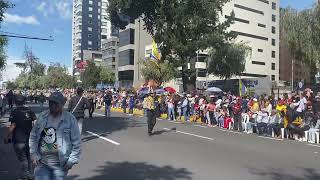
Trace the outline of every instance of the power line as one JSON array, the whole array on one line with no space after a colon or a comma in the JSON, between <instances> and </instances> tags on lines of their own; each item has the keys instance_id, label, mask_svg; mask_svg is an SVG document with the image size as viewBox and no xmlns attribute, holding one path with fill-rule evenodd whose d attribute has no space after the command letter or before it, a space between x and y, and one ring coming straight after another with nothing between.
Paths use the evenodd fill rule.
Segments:
<instances>
[{"instance_id":1,"label":"power line","mask_svg":"<svg viewBox=\"0 0 320 180\"><path fill-rule=\"evenodd\" d=\"M28 36L18 35L14 35L4 34L0 34L1 37L8 37L17 38L28 39L39 40L50 41L54 41L54 39L42 38Z\"/></svg>"}]
</instances>

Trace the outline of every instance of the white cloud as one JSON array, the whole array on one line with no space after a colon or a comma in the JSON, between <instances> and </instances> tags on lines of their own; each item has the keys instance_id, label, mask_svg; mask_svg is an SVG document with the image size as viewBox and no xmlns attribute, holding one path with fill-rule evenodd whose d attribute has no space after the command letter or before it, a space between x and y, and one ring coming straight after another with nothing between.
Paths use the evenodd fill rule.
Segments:
<instances>
[{"instance_id":1,"label":"white cloud","mask_svg":"<svg viewBox=\"0 0 320 180\"><path fill-rule=\"evenodd\" d=\"M5 19L4 17L4 22L6 23L23 24L35 25L39 25L40 23L36 18L36 17L32 15L33 16L20 16L16 14L14 14L4 13Z\"/></svg>"},{"instance_id":2,"label":"white cloud","mask_svg":"<svg viewBox=\"0 0 320 180\"><path fill-rule=\"evenodd\" d=\"M16 79L20 73L21 71L21 69L17 67L16 66L14 63L19 62L23 62L25 61L21 59L16 57L10 57L7 59L7 63L5 69L2 74L3 81L12 81Z\"/></svg>"},{"instance_id":3,"label":"white cloud","mask_svg":"<svg viewBox=\"0 0 320 180\"><path fill-rule=\"evenodd\" d=\"M50 15L55 15L56 12L61 18L66 19L70 19L72 15L72 1L70 0L51 0L49 1L43 1L38 5L36 9L43 14L43 16L47 17Z\"/></svg>"}]
</instances>

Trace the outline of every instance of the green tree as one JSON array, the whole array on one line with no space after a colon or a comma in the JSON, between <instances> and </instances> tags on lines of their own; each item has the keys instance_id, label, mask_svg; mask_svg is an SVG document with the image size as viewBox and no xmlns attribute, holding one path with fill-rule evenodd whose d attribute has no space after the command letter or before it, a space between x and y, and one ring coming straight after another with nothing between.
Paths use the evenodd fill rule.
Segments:
<instances>
[{"instance_id":1,"label":"green tree","mask_svg":"<svg viewBox=\"0 0 320 180\"><path fill-rule=\"evenodd\" d=\"M169 81L178 75L177 69L171 65L168 61L166 61L162 63L158 63L153 60L149 59L142 61L141 62L142 65L141 72L143 76L146 80L155 80L155 81L160 83Z\"/></svg>"},{"instance_id":2,"label":"green tree","mask_svg":"<svg viewBox=\"0 0 320 180\"><path fill-rule=\"evenodd\" d=\"M240 76L245 69L246 59L246 58L251 52L251 48L241 43L236 44L230 43L225 43L220 45L222 46L216 49L216 50L211 52L210 55L211 60L208 67L208 72L221 78L222 79L228 79L234 76Z\"/></svg>"},{"instance_id":3,"label":"green tree","mask_svg":"<svg viewBox=\"0 0 320 180\"><path fill-rule=\"evenodd\" d=\"M224 22L219 21L222 13L222 7L228 0L156 0L151 1L149 0L110 0L108 9L111 19L112 24L123 29L129 22L127 17L134 19L141 17L144 22L144 26L150 35L154 36L156 42L161 42L162 46L160 48L162 55L161 61L168 60L169 63L176 67L181 66L182 70L181 76L182 78L184 91L187 91L195 89L196 77L195 60L196 61L197 52L203 50L219 48L219 45L236 37L236 34L232 32L227 32L226 30L233 21L234 13L231 13L231 18L229 18ZM190 64L190 68L188 68L188 64Z\"/></svg>"},{"instance_id":4,"label":"green tree","mask_svg":"<svg viewBox=\"0 0 320 180\"><path fill-rule=\"evenodd\" d=\"M101 67L100 69L99 78L100 76L100 81L105 84L112 84L114 83L116 79L115 78L115 74L110 68L106 67Z\"/></svg>"},{"instance_id":5,"label":"green tree","mask_svg":"<svg viewBox=\"0 0 320 180\"><path fill-rule=\"evenodd\" d=\"M5 48L8 43L8 39L2 36L0 38L0 70L3 70L5 68L6 62L6 57L7 57L5 52ZM0 0L0 24L3 20L5 11L8 9L13 7L13 3L12 5L9 1L4 0Z\"/></svg>"},{"instance_id":6,"label":"green tree","mask_svg":"<svg viewBox=\"0 0 320 180\"><path fill-rule=\"evenodd\" d=\"M7 83L6 81L7 87L5 88L10 89L17 89L18 87L16 83L17 82L12 81L8 81Z\"/></svg>"},{"instance_id":7,"label":"green tree","mask_svg":"<svg viewBox=\"0 0 320 180\"><path fill-rule=\"evenodd\" d=\"M37 76L44 76L45 74L46 69L46 65L45 65L41 63L37 63L34 65L33 72L30 72L33 74Z\"/></svg>"},{"instance_id":8,"label":"green tree","mask_svg":"<svg viewBox=\"0 0 320 180\"><path fill-rule=\"evenodd\" d=\"M101 69L100 68L96 66L94 62L88 61L88 65L86 69L82 75L82 82L84 87L89 88L95 88L100 81L100 73Z\"/></svg>"},{"instance_id":9,"label":"green tree","mask_svg":"<svg viewBox=\"0 0 320 180\"><path fill-rule=\"evenodd\" d=\"M315 66L320 63L320 16L320 4L316 4L313 8L307 9L300 11L290 8L280 9L280 30L282 35L282 39L286 42L291 52L293 60L301 61L311 69L312 77L315 75Z\"/></svg>"},{"instance_id":10,"label":"green tree","mask_svg":"<svg viewBox=\"0 0 320 180\"><path fill-rule=\"evenodd\" d=\"M47 73L47 77L42 80L44 84L47 84L47 87L53 87L66 88L70 88L74 86L74 82L72 76L69 75L66 67L58 63L54 63L56 64L51 64L48 68Z\"/></svg>"}]
</instances>

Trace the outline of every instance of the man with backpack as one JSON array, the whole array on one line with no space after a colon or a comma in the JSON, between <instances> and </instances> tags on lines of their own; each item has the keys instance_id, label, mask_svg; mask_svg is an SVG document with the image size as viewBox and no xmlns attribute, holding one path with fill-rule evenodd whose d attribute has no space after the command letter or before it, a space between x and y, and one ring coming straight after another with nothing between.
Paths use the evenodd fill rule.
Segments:
<instances>
[{"instance_id":1,"label":"man with backpack","mask_svg":"<svg viewBox=\"0 0 320 180\"><path fill-rule=\"evenodd\" d=\"M25 97L21 95L17 95L15 99L16 107L11 113L9 120L11 123L8 134L4 141L7 144L12 142L17 157L20 162L21 170L22 171L19 179L25 179L32 180L32 174L31 160L29 150L29 136L32 129L33 123L36 119L35 113L28 107L24 106L25 101Z\"/></svg>"},{"instance_id":2,"label":"man with backpack","mask_svg":"<svg viewBox=\"0 0 320 180\"><path fill-rule=\"evenodd\" d=\"M68 107L68 111L72 113L75 117L77 119L80 132L81 135L83 123L85 115L85 109L89 109L90 105L88 100L86 99L88 98L83 97L83 92L85 91L81 88L77 88L77 95L72 97L69 103Z\"/></svg>"}]
</instances>

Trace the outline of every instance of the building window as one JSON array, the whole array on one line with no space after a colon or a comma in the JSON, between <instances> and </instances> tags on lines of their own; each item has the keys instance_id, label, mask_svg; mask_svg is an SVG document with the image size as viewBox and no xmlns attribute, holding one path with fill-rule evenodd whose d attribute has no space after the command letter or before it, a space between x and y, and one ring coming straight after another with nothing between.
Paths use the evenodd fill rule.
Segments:
<instances>
[{"instance_id":1,"label":"building window","mask_svg":"<svg viewBox=\"0 0 320 180\"><path fill-rule=\"evenodd\" d=\"M88 41L88 45L92 46L90 45L92 45L92 41Z\"/></svg>"},{"instance_id":2,"label":"building window","mask_svg":"<svg viewBox=\"0 0 320 180\"><path fill-rule=\"evenodd\" d=\"M268 38L267 37L259 36L251 34L241 32L235 31L231 31L237 34L237 35L253 38L263 40L268 41Z\"/></svg>"},{"instance_id":3,"label":"building window","mask_svg":"<svg viewBox=\"0 0 320 180\"><path fill-rule=\"evenodd\" d=\"M253 61L252 60L252 64L261 65L265 65L265 62Z\"/></svg>"},{"instance_id":4,"label":"building window","mask_svg":"<svg viewBox=\"0 0 320 180\"><path fill-rule=\"evenodd\" d=\"M98 17L99 21L101 17L99 14Z\"/></svg>"},{"instance_id":5,"label":"building window","mask_svg":"<svg viewBox=\"0 0 320 180\"><path fill-rule=\"evenodd\" d=\"M258 23L258 26L261 27L266 28L266 26L267 25L263 24Z\"/></svg>"},{"instance_id":6,"label":"building window","mask_svg":"<svg viewBox=\"0 0 320 180\"><path fill-rule=\"evenodd\" d=\"M276 44L276 43L275 39L272 39L272 46L275 46Z\"/></svg>"},{"instance_id":7,"label":"building window","mask_svg":"<svg viewBox=\"0 0 320 180\"><path fill-rule=\"evenodd\" d=\"M88 31L92 31L92 27L88 27Z\"/></svg>"},{"instance_id":8,"label":"building window","mask_svg":"<svg viewBox=\"0 0 320 180\"><path fill-rule=\"evenodd\" d=\"M93 8L91 7L89 7L89 11L92 12L93 10Z\"/></svg>"},{"instance_id":9,"label":"building window","mask_svg":"<svg viewBox=\"0 0 320 180\"><path fill-rule=\"evenodd\" d=\"M98 13L100 14L101 10L102 9L98 9Z\"/></svg>"},{"instance_id":10,"label":"building window","mask_svg":"<svg viewBox=\"0 0 320 180\"><path fill-rule=\"evenodd\" d=\"M272 17L272 21L275 22L276 22L276 15L273 14Z\"/></svg>"},{"instance_id":11,"label":"building window","mask_svg":"<svg viewBox=\"0 0 320 180\"><path fill-rule=\"evenodd\" d=\"M98 2L98 6L100 7L101 6L101 2Z\"/></svg>"},{"instance_id":12,"label":"building window","mask_svg":"<svg viewBox=\"0 0 320 180\"><path fill-rule=\"evenodd\" d=\"M263 15L265 14L261 11L251 8L241 5L237 4L235 4L234 7L238 7L237 8L249 11Z\"/></svg>"},{"instance_id":13,"label":"building window","mask_svg":"<svg viewBox=\"0 0 320 180\"><path fill-rule=\"evenodd\" d=\"M274 51L272 51L272 58L275 58L276 54L276 52Z\"/></svg>"},{"instance_id":14,"label":"building window","mask_svg":"<svg viewBox=\"0 0 320 180\"><path fill-rule=\"evenodd\" d=\"M92 24L92 20L90 18L88 21L88 24Z\"/></svg>"},{"instance_id":15,"label":"building window","mask_svg":"<svg viewBox=\"0 0 320 180\"><path fill-rule=\"evenodd\" d=\"M276 10L276 3L274 2L272 2L272 9L275 10Z\"/></svg>"},{"instance_id":16,"label":"building window","mask_svg":"<svg viewBox=\"0 0 320 180\"><path fill-rule=\"evenodd\" d=\"M92 38L92 34L88 34L88 38Z\"/></svg>"},{"instance_id":17,"label":"building window","mask_svg":"<svg viewBox=\"0 0 320 180\"><path fill-rule=\"evenodd\" d=\"M248 24L251 23L249 21L244 19L238 18L235 17L234 20L240 22ZM225 18L227 18L227 19L231 17L226 15L225 14Z\"/></svg>"},{"instance_id":18,"label":"building window","mask_svg":"<svg viewBox=\"0 0 320 180\"><path fill-rule=\"evenodd\" d=\"M102 35L102 39L107 39L107 36L106 35Z\"/></svg>"},{"instance_id":19,"label":"building window","mask_svg":"<svg viewBox=\"0 0 320 180\"><path fill-rule=\"evenodd\" d=\"M272 33L275 34L276 33L276 29L273 25L272 27Z\"/></svg>"},{"instance_id":20,"label":"building window","mask_svg":"<svg viewBox=\"0 0 320 180\"><path fill-rule=\"evenodd\" d=\"M92 14L89 13L89 18L92 18Z\"/></svg>"},{"instance_id":21,"label":"building window","mask_svg":"<svg viewBox=\"0 0 320 180\"><path fill-rule=\"evenodd\" d=\"M93 1L91 0L89 0L89 4L92 5L93 3Z\"/></svg>"},{"instance_id":22,"label":"building window","mask_svg":"<svg viewBox=\"0 0 320 180\"><path fill-rule=\"evenodd\" d=\"M275 63L272 63L271 65L271 69L274 70L275 70Z\"/></svg>"},{"instance_id":23,"label":"building window","mask_svg":"<svg viewBox=\"0 0 320 180\"><path fill-rule=\"evenodd\" d=\"M272 81L275 81L275 75L272 75L271 78Z\"/></svg>"},{"instance_id":24,"label":"building window","mask_svg":"<svg viewBox=\"0 0 320 180\"><path fill-rule=\"evenodd\" d=\"M269 4L269 1L265 0L257 0L263 2L264 3Z\"/></svg>"},{"instance_id":25,"label":"building window","mask_svg":"<svg viewBox=\"0 0 320 180\"><path fill-rule=\"evenodd\" d=\"M258 49L258 52L263 52L263 49Z\"/></svg>"}]
</instances>

